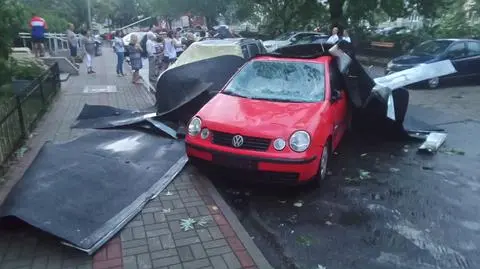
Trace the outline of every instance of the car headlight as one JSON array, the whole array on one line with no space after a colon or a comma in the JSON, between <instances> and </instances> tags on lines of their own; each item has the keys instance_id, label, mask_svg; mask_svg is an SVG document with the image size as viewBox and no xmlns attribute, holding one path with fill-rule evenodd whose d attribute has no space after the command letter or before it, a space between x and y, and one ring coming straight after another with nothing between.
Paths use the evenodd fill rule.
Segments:
<instances>
[{"instance_id":1,"label":"car headlight","mask_svg":"<svg viewBox=\"0 0 480 269\"><path fill-rule=\"evenodd\" d=\"M286 145L286 141L285 140L281 138L277 138L276 140L275 138L273 145L275 149L275 150L280 151L284 149Z\"/></svg>"},{"instance_id":2,"label":"car headlight","mask_svg":"<svg viewBox=\"0 0 480 269\"><path fill-rule=\"evenodd\" d=\"M393 65L392 61L389 61L387 64L387 68L391 68Z\"/></svg>"},{"instance_id":3,"label":"car headlight","mask_svg":"<svg viewBox=\"0 0 480 269\"><path fill-rule=\"evenodd\" d=\"M193 117L188 126L188 134L192 136L196 136L197 135L201 132L201 128L202 122L200 118L195 116L196 117Z\"/></svg>"},{"instance_id":4,"label":"car headlight","mask_svg":"<svg viewBox=\"0 0 480 269\"><path fill-rule=\"evenodd\" d=\"M310 144L310 135L305 131L295 131L290 138L289 143L291 149L296 152L303 152L308 149L308 148Z\"/></svg>"}]
</instances>

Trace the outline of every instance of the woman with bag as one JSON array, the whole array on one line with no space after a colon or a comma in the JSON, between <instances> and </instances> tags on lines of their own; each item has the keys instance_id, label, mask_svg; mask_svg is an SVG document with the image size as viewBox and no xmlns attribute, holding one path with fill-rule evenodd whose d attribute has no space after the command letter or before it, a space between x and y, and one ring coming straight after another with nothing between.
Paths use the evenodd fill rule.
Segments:
<instances>
[{"instance_id":1,"label":"woman with bag","mask_svg":"<svg viewBox=\"0 0 480 269\"><path fill-rule=\"evenodd\" d=\"M143 66L142 61L141 54L143 51L136 35L132 34L131 36L130 43L128 47L130 62L133 71L132 82L133 84L141 83L140 81L141 77L139 73L139 71Z\"/></svg>"}]
</instances>

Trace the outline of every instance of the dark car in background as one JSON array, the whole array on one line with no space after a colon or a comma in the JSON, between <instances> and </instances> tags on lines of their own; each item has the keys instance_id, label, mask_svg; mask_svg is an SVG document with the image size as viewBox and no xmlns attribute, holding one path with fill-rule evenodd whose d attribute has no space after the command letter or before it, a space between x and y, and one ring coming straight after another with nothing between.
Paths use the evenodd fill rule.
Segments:
<instances>
[{"instance_id":1,"label":"dark car in background","mask_svg":"<svg viewBox=\"0 0 480 269\"><path fill-rule=\"evenodd\" d=\"M480 78L480 40L470 39L437 39L427 41L420 44L415 47L406 54L393 59L387 65L386 70L386 74L402 71L416 66L420 64L424 64L436 62L444 60L451 60L457 71L458 72L448 76L433 78L426 82L429 88L437 88L442 80Z\"/></svg>"}]
</instances>

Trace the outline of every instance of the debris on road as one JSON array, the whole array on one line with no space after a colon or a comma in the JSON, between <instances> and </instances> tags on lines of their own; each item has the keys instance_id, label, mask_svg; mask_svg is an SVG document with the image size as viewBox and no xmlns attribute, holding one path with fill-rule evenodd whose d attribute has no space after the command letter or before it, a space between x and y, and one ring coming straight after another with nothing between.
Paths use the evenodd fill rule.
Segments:
<instances>
[{"instance_id":1,"label":"debris on road","mask_svg":"<svg viewBox=\"0 0 480 269\"><path fill-rule=\"evenodd\" d=\"M329 226L333 225L333 223L329 221L326 221L325 224Z\"/></svg>"},{"instance_id":2,"label":"debris on road","mask_svg":"<svg viewBox=\"0 0 480 269\"><path fill-rule=\"evenodd\" d=\"M319 264L317 268L315 269L328 269L326 267Z\"/></svg>"},{"instance_id":3,"label":"debris on road","mask_svg":"<svg viewBox=\"0 0 480 269\"><path fill-rule=\"evenodd\" d=\"M300 200L296 202L293 204L293 206L298 207L298 208L303 206L303 201Z\"/></svg>"},{"instance_id":4,"label":"debris on road","mask_svg":"<svg viewBox=\"0 0 480 269\"><path fill-rule=\"evenodd\" d=\"M162 213L170 213L171 211L171 209L169 208L165 208L167 209L162 209Z\"/></svg>"},{"instance_id":5,"label":"debris on road","mask_svg":"<svg viewBox=\"0 0 480 269\"><path fill-rule=\"evenodd\" d=\"M393 167L389 169L390 172L395 173L396 173L400 171L401 170L397 168L393 168Z\"/></svg>"},{"instance_id":6,"label":"debris on road","mask_svg":"<svg viewBox=\"0 0 480 269\"><path fill-rule=\"evenodd\" d=\"M369 179L371 178L371 174L370 172L365 170L359 169L359 176L360 180Z\"/></svg>"},{"instance_id":7,"label":"debris on road","mask_svg":"<svg viewBox=\"0 0 480 269\"><path fill-rule=\"evenodd\" d=\"M172 196L173 194L173 193L169 191L168 190L166 194L165 192L165 196Z\"/></svg>"},{"instance_id":8,"label":"debris on road","mask_svg":"<svg viewBox=\"0 0 480 269\"><path fill-rule=\"evenodd\" d=\"M446 133L432 132L427 137L424 143L419 147L419 151L424 152L433 153L437 151L442 146L446 139L447 135Z\"/></svg>"},{"instance_id":9,"label":"debris on road","mask_svg":"<svg viewBox=\"0 0 480 269\"><path fill-rule=\"evenodd\" d=\"M366 153L364 153L359 156L361 157L365 157L369 154Z\"/></svg>"},{"instance_id":10,"label":"debris on road","mask_svg":"<svg viewBox=\"0 0 480 269\"><path fill-rule=\"evenodd\" d=\"M461 150L450 148L452 149L447 149L441 152L451 155L463 155L461 156L465 155L465 152Z\"/></svg>"}]
</instances>

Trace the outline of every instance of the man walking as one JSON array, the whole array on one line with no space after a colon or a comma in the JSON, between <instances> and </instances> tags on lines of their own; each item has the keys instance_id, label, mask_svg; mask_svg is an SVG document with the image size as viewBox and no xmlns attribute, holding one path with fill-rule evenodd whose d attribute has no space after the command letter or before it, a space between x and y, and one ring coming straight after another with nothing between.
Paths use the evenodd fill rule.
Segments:
<instances>
[{"instance_id":1,"label":"man walking","mask_svg":"<svg viewBox=\"0 0 480 269\"><path fill-rule=\"evenodd\" d=\"M76 64L75 59L77 57L78 43L78 39L75 33L74 32L74 25L71 23L70 23L66 33L67 35L67 39L69 44L70 52L70 61L74 64Z\"/></svg>"},{"instance_id":2,"label":"man walking","mask_svg":"<svg viewBox=\"0 0 480 269\"><path fill-rule=\"evenodd\" d=\"M41 17L37 16L34 12L30 21L31 32L32 44L32 48L36 57L44 56L44 45L45 33L48 28L46 21Z\"/></svg>"}]
</instances>

